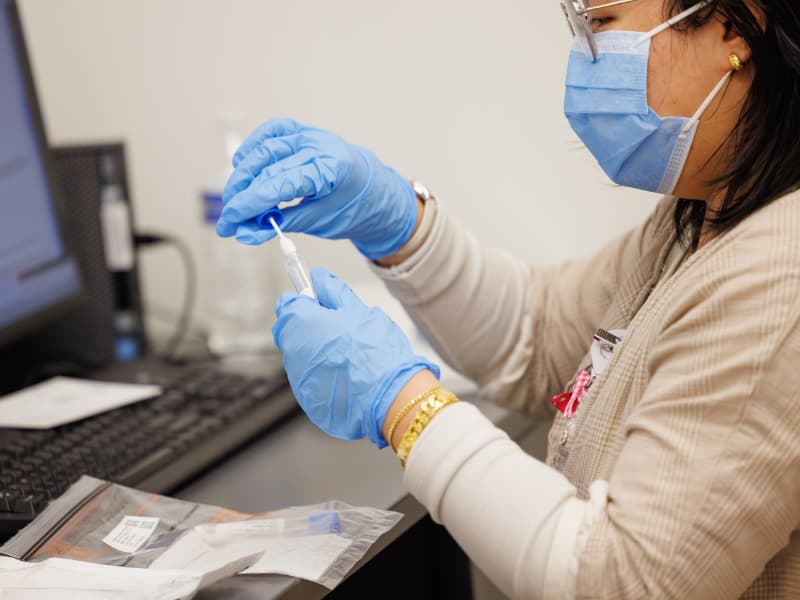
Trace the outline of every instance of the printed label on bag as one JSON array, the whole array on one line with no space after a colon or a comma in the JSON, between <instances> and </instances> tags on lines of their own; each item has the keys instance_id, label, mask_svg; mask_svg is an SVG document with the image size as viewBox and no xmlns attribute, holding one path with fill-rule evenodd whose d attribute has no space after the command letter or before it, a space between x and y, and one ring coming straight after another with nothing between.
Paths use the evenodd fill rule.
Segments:
<instances>
[{"instance_id":1,"label":"printed label on bag","mask_svg":"<svg viewBox=\"0 0 800 600\"><path fill-rule=\"evenodd\" d=\"M105 544L121 552L132 553L136 552L147 540L155 530L160 519L155 517L125 516L120 522L103 540Z\"/></svg>"}]
</instances>

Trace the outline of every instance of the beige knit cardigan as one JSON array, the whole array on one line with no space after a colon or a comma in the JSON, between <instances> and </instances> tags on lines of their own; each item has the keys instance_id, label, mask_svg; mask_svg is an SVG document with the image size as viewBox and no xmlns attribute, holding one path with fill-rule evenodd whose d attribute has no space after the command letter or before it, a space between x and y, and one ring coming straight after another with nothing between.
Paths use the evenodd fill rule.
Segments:
<instances>
[{"instance_id":1,"label":"beige knit cardigan","mask_svg":"<svg viewBox=\"0 0 800 600\"><path fill-rule=\"evenodd\" d=\"M445 409L424 432L412 451L405 476L407 485L500 587L513 597L800 599L800 192L775 201L687 258L673 274L660 280L664 262L674 243L674 198L665 198L646 222L590 258L552 267L532 266L480 244L433 203L426 212L425 240L415 255L398 267L375 270L445 359L481 385L483 394L501 404L552 421L547 466L527 456L469 407ZM588 392L574 418L568 421L551 408L550 397L567 389L577 370L591 363L588 352L595 330L626 329L626 334L609 367Z\"/></svg>"}]
</instances>

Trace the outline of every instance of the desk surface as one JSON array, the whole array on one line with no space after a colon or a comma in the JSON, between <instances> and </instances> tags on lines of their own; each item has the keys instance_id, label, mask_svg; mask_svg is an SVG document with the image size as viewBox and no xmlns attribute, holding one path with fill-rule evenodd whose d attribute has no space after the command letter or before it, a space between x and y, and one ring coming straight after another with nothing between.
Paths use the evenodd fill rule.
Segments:
<instances>
[{"instance_id":1,"label":"desk surface","mask_svg":"<svg viewBox=\"0 0 800 600\"><path fill-rule=\"evenodd\" d=\"M357 570L425 515L425 510L405 492L402 482L402 471L396 458L390 450L377 451L368 441L346 442L330 438L321 432L302 415L298 415L180 490L175 496L186 500L214 504L246 512L254 512L296 505L305 505L336 499L350 504L397 510L405 515L403 520L391 531L379 539L353 571ZM322 598L328 590L319 585L283 576L240 576L220 582L199 594L197 600L267 600L275 598ZM532 431L534 425L523 418L489 404L477 402L483 412L514 439L519 440Z\"/></svg>"}]
</instances>

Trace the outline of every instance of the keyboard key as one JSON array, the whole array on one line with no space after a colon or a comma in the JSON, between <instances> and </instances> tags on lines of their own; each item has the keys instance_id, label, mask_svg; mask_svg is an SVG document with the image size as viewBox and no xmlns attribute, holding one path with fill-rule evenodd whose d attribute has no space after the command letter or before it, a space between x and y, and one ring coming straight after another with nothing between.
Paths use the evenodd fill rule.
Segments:
<instances>
[{"instance_id":1,"label":"keyboard key","mask_svg":"<svg viewBox=\"0 0 800 600\"><path fill-rule=\"evenodd\" d=\"M175 417L175 415L171 412L166 412L159 414L154 417L146 422L148 428L153 429L159 429L164 427L168 427Z\"/></svg>"},{"instance_id":2,"label":"keyboard key","mask_svg":"<svg viewBox=\"0 0 800 600\"><path fill-rule=\"evenodd\" d=\"M190 428L200 419L200 415L195 412L187 412L171 423L169 427L170 430L175 431L186 430Z\"/></svg>"},{"instance_id":3,"label":"keyboard key","mask_svg":"<svg viewBox=\"0 0 800 600\"><path fill-rule=\"evenodd\" d=\"M17 496L22 496L30 492L29 490L15 483L6 487L6 491L14 494Z\"/></svg>"},{"instance_id":4,"label":"keyboard key","mask_svg":"<svg viewBox=\"0 0 800 600\"><path fill-rule=\"evenodd\" d=\"M0 492L0 512L14 512L14 508L17 500L20 496L17 493L5 490L5 491Z\"/></svg>"},{"instance_id":5,"label":"keyboard key","mask_svg":"<svg viewBox=\"0 0 800 600\"><path fill-rule=\"evenodd\" d=\"M134 465L120 475L119 480L123 482L128 480L136 475L143 477L142 473L151 473L169 463L174 458L175 452L172 448L166 447L151 455Z\"/></svg>"},{"instance_id":6,"label":"keyboard key","mask_svg":"<svg viewBox=\"0 0 800 600\"><path fill-rule=\"evenodd\" d=\"M45 503L45 499L43 496L31 494L27 494L17 499L14 505L13 512L18 513L34 513L39 512Z\"/></svg>"}]
</instances>

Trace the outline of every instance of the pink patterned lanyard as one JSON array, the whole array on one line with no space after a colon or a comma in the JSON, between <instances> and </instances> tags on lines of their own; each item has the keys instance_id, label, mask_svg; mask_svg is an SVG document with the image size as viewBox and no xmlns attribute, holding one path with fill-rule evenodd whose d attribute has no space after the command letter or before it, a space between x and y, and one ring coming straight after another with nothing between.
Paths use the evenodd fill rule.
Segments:
<instances>
[{"instance_id":1,"label":"pink patterned lanyard","mask_svg":"<svg viewBox=\"0 0 800 600\"><path fill-rule=\"evenodd\" d=\"M585 369L578 372L571 391L553 397L551 401L558 410L563 414L566 419L571 419L577 410L587 391L591 386L594 379L592 374L589 370Z\"/></svg>"},{"instance_id":2,"label":"pink patterned lanyard","mask_svg":"<svg viewBox=\"0 0 800 600\"><path fill-rule=\"evenodd\" d=\"M580 370L576 376L571 391L552 397L551 402L563 414L566 419L571 419L579 407L586 393L595 381L603 372L611 361L611 357L622 340L625 334L625 330L612 330L598 329L594 336L590 352L592 359L592 365Z\"/></svg>"}]
</instances>

